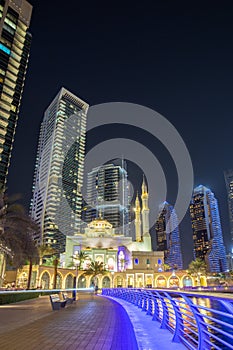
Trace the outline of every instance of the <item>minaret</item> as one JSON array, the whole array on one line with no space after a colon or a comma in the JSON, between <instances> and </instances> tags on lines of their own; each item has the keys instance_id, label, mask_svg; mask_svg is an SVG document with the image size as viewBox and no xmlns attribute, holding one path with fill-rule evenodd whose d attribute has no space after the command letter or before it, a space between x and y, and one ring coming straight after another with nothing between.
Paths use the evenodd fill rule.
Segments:
<instances>
[{"instance_id":1,"label":"minaret","mask_svg":"<svg viewBox=\"0 0 233 350\"><path fill-rule=\"evenodd\" d=\"M139 198L137 193L136 199L135 202L135 231L136 241L139 242L141 241L141 210Z\"/></svg>"},{"instance_id":2,"label":"minaret","mask_svg":"<svg viewBox=\"0 0 233 350\"><path fill-rule=\"evenodd\" d=\"M142 189L142 193L141 197L142 203L142 236L149 236L149 210L148 201L149 197L147 187L145 180L145 178L143 175Z\"/></svg>"}]
</instances>

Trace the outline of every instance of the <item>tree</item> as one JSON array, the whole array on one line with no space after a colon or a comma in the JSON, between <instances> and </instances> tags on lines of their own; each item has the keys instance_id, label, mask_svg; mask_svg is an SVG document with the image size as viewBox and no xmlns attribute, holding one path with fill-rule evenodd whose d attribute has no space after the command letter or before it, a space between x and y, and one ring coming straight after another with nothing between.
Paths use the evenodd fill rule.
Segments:
<instances>
[{"instance_id":1,"label":"tree","mask_svg":"<svg viewBox=\"0 0 233 350\"><path fill-rule=\"evenodd\" d=\"M44 264L48 266L54 266L54 273L53 288L56 289L57 279L58 269L59 259L57 255L54 254L58 254L57 253L56 249L55 249L50 246L44 244L38 247L39 257L39 264L42 265L44 257L49 256L46 260Z\"/></svg>"},{"instance_id":2,"label":"tree","mask_svg":"<svg viewBox=\"0 0 233 350\"><path fill-rule=\"evenodd\" d=\"M38 247L39 261L39 265L42 265L43 263L43 258L46 256L50 256L56 253L55 249L51 247L44 244Z\"/></svg>"},{"instance_id":3,"label":"tree","mask_svg":"<svg viewBox=\"0 0 233 350\"><path fill-rule=\"evenodd\" d=\"M70 265L70 266L75 267L77 267L78 270L83 270L83 265L84 261L88 259L89 257L89 255L83 251L79 251L79 252L73 255L72 257L72 261ZM74 262L77 261L77 264Z\"/></svg>"},{"instance_id":4,"label":"tree","mask_svg":"<svg viewBox=\"0 0 233 350\"><path fill-rule=\"evenodd\" d=\"M207 270L207 266L204 260L197 258L196 260L192 261L189 265L188 269L188 273L193 276L197 277L197 281L199 286L200 286L200 276L202 275L206 275Z\"/></svg>"},{"instance_id":5,"label":"tree","mask_svg":"<svg viewBox=\"0 0 233 350\"><path fill-rule=\"evenodd\" d=\"M96 284L97 276L100 275L104 275L108 272L105 268L103 262L93 261L92 261L89 267L84 273L85 276L93 276L94 280L94 285L96 288Z\"/></svg>"},{"instance_id":6,"label":"tree","mask_svg":"<svg viewBox=\"0 0 233 350\"><path fill-rule=\"evenodd\" d=\"M171 266L168 264L164 263L163 266L163 268L165 272L171 270Z\"/></svg>"},{"instance_id":7,"label":"tree","mask_svg":"<svg viewBox=\"0 0 233 350\"><path fill-rule=\"evenodd\" d=\"M0 245L4 246L8 250L12 253L7 255L11 258L13 266L17 268L22 266L25 262L31 258L36 255L36 250L33 238L33 233L39 230L37 225L26 213L22 205L18 204L15 199L17 197L8 198L4 191L2 187L0 187Z\"/></svg>"},{"instance_id":8,"label":"tree","mask_svg":"<svg viewBox=\"0 0 233 350\"><path fill-rule=\"evenodd\" d=\"M59 262L60 260L57 255L54 255L48 258L46 258L46 260L45 265L49 266L53 266L54 268L54 274L53 285L53 289L56 289L57 283L58 267ZM53 253L54 252L56 251L52 248L50 249L53 249Z\"/></svg>"}]
</instances>

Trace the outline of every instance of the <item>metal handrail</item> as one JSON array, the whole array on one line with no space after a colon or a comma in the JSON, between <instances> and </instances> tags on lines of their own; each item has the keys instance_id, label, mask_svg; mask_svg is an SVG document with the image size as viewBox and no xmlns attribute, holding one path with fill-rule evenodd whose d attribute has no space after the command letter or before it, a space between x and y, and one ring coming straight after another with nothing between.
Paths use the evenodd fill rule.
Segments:
<instances>
[{"instance_id":1,"label":"metal handrail","mask_svg":"<svg viewBox=\"0 0 233 350\"><path fill-rule=\"evenodd\" d=\"M160 328L165 328L173 333L173 342L182 342L188 349L197 350L219 349L223 350L233 349L233 299L225 297L199 294L164 290L128 288L113 288L111 289L102 289L102 294L106 296L120 298L129 302L140 308L153 318L151 319L160 322ZM202 304L204 298L209 298L208 303L211 304L211 301L218 301L220 310L217 310L213 305L207 306L199 305L198 301L202 300Z\"/></svg>"}]
</instances>

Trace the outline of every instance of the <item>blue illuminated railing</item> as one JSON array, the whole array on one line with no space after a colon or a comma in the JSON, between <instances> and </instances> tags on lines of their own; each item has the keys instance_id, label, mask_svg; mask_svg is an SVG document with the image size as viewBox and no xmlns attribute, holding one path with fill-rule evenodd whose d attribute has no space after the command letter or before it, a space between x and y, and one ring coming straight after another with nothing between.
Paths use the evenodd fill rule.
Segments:
<instances>
[{"instance_id":1,"label":"blue illuminated railing","mask_svg":"<svg viewBox=\"0 0 233 350\"><path fill-rule=\"evenodd\" d=\"M137 289L125 288L115 288L111 289L103 289L102 294L107 296L120 298L136 305L148 314L152 316L152 320L160 322L162 328L166 328L172 332L174 342L182 342L188 349L195 350L202 350L215 349L219 350L228 349L233 349L233 299L225 297L221 297L191 293L185 293L177 291Z\"/></svg>"}]
</instances>

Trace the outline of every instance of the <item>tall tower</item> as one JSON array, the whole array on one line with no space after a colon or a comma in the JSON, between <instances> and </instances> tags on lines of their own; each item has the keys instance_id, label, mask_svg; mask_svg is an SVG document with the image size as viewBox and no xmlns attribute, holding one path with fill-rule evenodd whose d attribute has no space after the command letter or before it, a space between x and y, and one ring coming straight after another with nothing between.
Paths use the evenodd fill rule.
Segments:
<instances>
[{"instance_id":1,"label":"tall tower","mask_svg":"<svg viewBox=\"0 0 233 350\"><path fill-rule=\"evenodd\" d=\"M228 198L228 202L229 218L230 226L231 238L233 241L233 170L227 170L229 171L225 171L224 174L226 186Z\"/></svg>"},{"instance_id":2,"label":"tall tower","mask_svg":"<svg viewBox=\"0 0 233 350\"><path fill-rule=\"evenodd\" d=\"M179 228L178 223L178 219L173 206L166 202L164 202L160 208L159 216L155 224L156 236L157 251L163 251L164 253L165 263L169 265L170 267L175 268L182 269L183 267L182 257L181 250Z\"/></svg>"},{"instance_id":3,"label":"tall tower","mask_svg":"<svg viewBox=\"0 0 233 350\"><path fill-rule=\"evenodd\" d=\"M81 190L83 181L86 127L88 104L67 90L62 88L45 112L43 121L41 125L35 171L33 189L33 195L31 203L31 216L37 223L41 225L42 235L35 238L38 244L44 244L54 247L58 252L63 252L65 248L65 235L72 235L80 231L81 217L82 197Z\"/></svg>"},{"instance_id":4,"label":"tall tower","mask_svg":"<svg viewBox=\"0 0 233 350\"><path fill-rule=\"evenodd\" d=\"M190 206L190 212L193 232L194 252L194 257L197 258L205 259L210 272L223 272L227 270L226 252L223 240L218 204L212 191L203 185L198 185L194 190Z\"/></svg>"},{"instance_id":5,"label":"tall tower","mask_svg":"<svg viewBox=\"0 0 233 350\"><path fill-rule=\"evenodd\" d=\"M137 242L140 242L142 238L141 229L141 208L138 194L137 194L135 202L135 237Z\"/></svg>"},{"instance_id":6,"label":"tall tower","mask_svg":"<svg viewBox=\"0 0 233 350\"><path fill-rule=\"evenodd\" d=\"M150 236L149 231L149 208L148 204L149 196L145 180L145 178L143 175L142 190L141 198L142 202L142 212L141 210L142 216L142 235L145 236Z\"/></svg>"},{"instance_id":7,"label":"tall tower","mask_svg":"<svg viewBox=\"0 0 233 350\"><path fill-rule=\"evenodd\" d=\"M120 233L129 236L129 206L128 191L127 172L123 166L111 164L106 164L93 169L88 173L87 180L87 207L85 211L85 220L88 222L92 221L94 218L100 216L108 221L112 224L116 234Z\"/></svg>"},{"instance_id":8,"label":"tall tower","mask_svg":"<svg viewBox=\"0 0 233 350\"><path fill-rule=\"evenodd\" d=\"M21 100L22 96L25 77L28 61L31 42L31 35L28 31L32 10L32 6L25 0L19 0L15 1L9 0L1 0L0 3L0 183L4 185L6 184L11 155Z\"/></svg>"}]
</instances>

